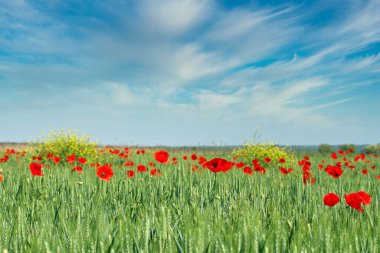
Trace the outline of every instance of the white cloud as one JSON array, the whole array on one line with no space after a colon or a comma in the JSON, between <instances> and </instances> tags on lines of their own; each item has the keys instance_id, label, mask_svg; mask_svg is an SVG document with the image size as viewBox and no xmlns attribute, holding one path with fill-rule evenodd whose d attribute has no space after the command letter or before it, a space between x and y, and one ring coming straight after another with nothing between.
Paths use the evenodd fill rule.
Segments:
<instances>
[{"instance_id":1,"label":"white cloud","mask_svg":"<svg viewBox=\"0 0 380 253\"><path fill-rule=\"evenodd\" d=\"M207 90L200 90L198 94L193 95L193 97L197 102L197 103L201 110L213 110L217 109L218 110L242 102L241 91L239 91L233 94L221 94L217 93Z\"/></svg>"},{"instance_id":2,"label":"white cloud","mask_svg":"<svg viewBox=\"0 0 380 253\"><path fill-rule=\"evenodd\" d=\"M161 1L155 0L143 0L138 3L140 15L142 19L152 32L165 33L177 35L178 34L182 34L200 23L206 19L210 13L211 9L211 1L205 0L165 0Z\"/></svg>"}]
</instances>

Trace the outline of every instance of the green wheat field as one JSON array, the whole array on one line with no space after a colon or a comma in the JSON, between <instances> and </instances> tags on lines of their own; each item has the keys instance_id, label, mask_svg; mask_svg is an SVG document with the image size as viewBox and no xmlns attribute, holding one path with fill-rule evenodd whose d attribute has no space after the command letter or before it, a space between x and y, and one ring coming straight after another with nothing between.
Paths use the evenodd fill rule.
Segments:
<instances>
[{"instance_id":1,"label":"green wheat field","mask_svg":"<svg viewBox=\"0 0 380 253\"><path fill-rule=\"evenodd\" d=\"M4 252L380 252L379 218L380 184L378 168L380 164L377 155L365 154L365 159L356 162L359 152L343 154L334 159L328 154L302 150L295 152L295 160L285 165L295 169L286 175L279 170L281 165L276 161L261 164L267 172L251 171L235 166L227 171L214 173L199 163L200 156L208 161L216 157L230 161L234 159L231 151L220 149L167 149L170 161L162 164L155 160L155 152L163 149L128 149L128 158L119 156L125 150L107 149L103 154L103 164L108 164L114 173L109 180L102 180L96 172L99 164L81 163L82 172L73 171L74 165L79 165L77 160L70 165L63 156L58 164L47 158L38 161L34 147L27 146L15 149L1 149L0 157L9 156L1 161L0 206L0 249ZM371 197L371 203L363 206L363 213L351 207L345 202L344 194L365 190ZM342 167L343 174L336 179L317 166L323 161L324 166L340 161L352 163L356 168ZM316 182L303 181L303 170L298 161L305 160L305 155L309 156L311 167L310 171ZM323 199L330 191L340 196L340 202L332 207L325 205ZM43 176L32 176L30 166L33 161L43 163ZM135 168L143 164L147 170L142 172ZM244 167L254 167L246 162ZM154 166L157 173L150 172ZM190 159L196 154L197 160Z\"/></svg>"}]
</instances>

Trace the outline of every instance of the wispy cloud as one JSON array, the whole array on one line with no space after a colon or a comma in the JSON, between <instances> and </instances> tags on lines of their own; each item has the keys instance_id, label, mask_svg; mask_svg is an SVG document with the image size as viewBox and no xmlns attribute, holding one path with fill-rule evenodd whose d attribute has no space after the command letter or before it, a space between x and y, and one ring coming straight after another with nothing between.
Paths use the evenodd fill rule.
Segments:
<instances>
[{"instance_id":1,"label":"wispy cloud","mask_svg":"<svg viewBox=\"0 0 380 253\"><path fill-rule=\"evenodd\" d=\"M24 0L0 1L0 92L9 96L0 96L0 103L9 108L28 108L47 107L67 113L68 108L85 108L85 112L111 110L118 115L131 112L151 118L166 113L167 122L173 122L172 128L180 127L181 122L197 125L197 119L205 120L209 118L222 123L225 128L222 132L229 132L234 126L233 122L251 125L259 124L279 126L272 131L282 131L285 124L295 124L300 133L314 124L337 129L346 126L348 122L361 128L361 123L352 123L350 119L359 112L352 104L371 104L370 95L376 93L380 76L379 44L380 40L380 1L345 1L346 8L328 7L320 2L299 4L291 3L284 5L240 5L233 7L223 6L221 2L209 0L156 0L124 1L114 0L105 2ZM334 8L334 18L319 19L319 14L325 14L326 8ZM351 117L338 111L344 106ZM13 106L8 106L12 101L23 101Z\"/></svg>"}]
</instances>

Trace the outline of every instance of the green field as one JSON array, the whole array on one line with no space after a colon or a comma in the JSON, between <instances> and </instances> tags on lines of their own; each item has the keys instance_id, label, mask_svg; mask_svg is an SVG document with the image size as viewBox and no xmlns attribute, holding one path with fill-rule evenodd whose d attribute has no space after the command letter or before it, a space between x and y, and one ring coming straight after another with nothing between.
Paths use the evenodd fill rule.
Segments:
<instances>
[{"instance_id":1,"label":"green field","mask_svg":"<svg viewBox=\"0 0 380 253\"><path fill-rule=\"evenodd\" d=\"M87 164L83 166L83 175L72 171L73 166L64 161L56 165L50 161L45 161L44 176L32 176L29 166L32 160L33 150L28 150L25 156L12 154L7 162L0 163L3 178L0 184L0 249L12 252L380 252L380 208L380 181L375 177L379 175L380 159L372 155L366 157L366 161L353 162L356 153L344 156L355 165L354 169L343 167L343 174L335 179L317 167L325 159L325 165L337 163L328 155L322 155L315 152L310 154L311 172L315 179L315 184L303 183L302 168L297 162L303 159L304 152L298 153L296 162L287 165L295 170L287 175L281 174L277 160L263 166L267 169L265 174L253 171L252 175L245 174L242 169L234 167L227 172L213 173L201 166L195 172L191 167L199 163L190 159L191 154L203 155L207 160L218 156L232 161L231 153L216 150L170 151L170 158L176 157L179 163L156 164L155 168L161 170L161 176L153 176L148 172L138 172L135 165L154 162L154 150L147 149L145 155L137 155L134 149L127 160L108 153L106 162L111 163L114 174L109 183L96 176L96 168ZM363 206L364 212L359 212L346 204L343 194L364 191L371 194L371 204ZM335 207L324 206L323 198L329 191L338 194L341 199ZM126 170L135 170L135 177L129 178L126 174ZM123 165L126 160L133 161L135 166L127 167ZM363 174L362 169L367 169L369 174ZM189 156L188 160L182 160L184 155ZM6 154L2 151L0 157Z\"/></svg>"}]
</instances>

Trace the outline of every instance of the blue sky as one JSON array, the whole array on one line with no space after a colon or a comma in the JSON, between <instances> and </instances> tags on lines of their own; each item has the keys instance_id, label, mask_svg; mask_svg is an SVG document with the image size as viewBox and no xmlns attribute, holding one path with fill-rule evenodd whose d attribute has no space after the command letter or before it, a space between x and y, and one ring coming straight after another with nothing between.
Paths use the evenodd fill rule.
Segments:
<instances>
[{"instance_id":1,"label":"blue sky","mask_svg":"<svg viewBox=\"0 0 380 253\"><path fill-rule=\"evenodd\" d=\"M1 110L0 141L29 141L51 129L77 129L104 144L143 145L235 145L253 137L258 128L262 133L261 140L293 145L354 143L359 144L380 142L379 128L380 124L380 1L296 1L160 0L111 0L107 1L79 0L0 0L0 106Z\"/></svg>"}]
</instances>

